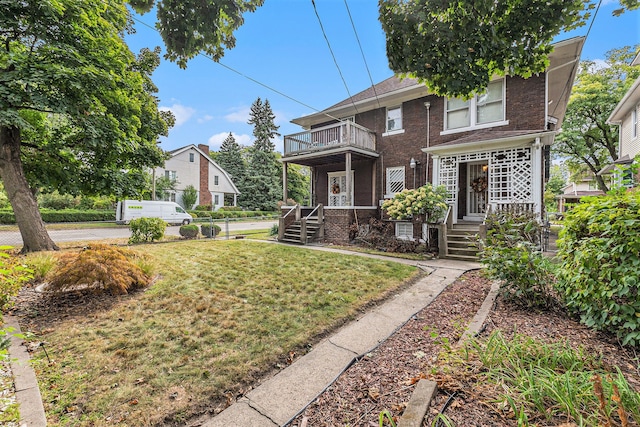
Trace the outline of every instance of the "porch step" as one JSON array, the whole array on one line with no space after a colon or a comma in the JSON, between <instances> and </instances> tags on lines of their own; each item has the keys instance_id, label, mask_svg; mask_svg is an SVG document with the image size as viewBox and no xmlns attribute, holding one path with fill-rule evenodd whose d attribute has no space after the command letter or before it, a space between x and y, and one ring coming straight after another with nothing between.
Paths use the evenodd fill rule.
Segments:
<instances>
[{"instance_id":1,"label":"porch step","mask_svg":"<svg viewBox=\"0 0 640 427\"><path fill-rule=\"evenodd\" d=\"M296 221L287 228L284 233L283 237L280 241L285 243L298 244L302 244L302 227L300 221ZM306 227L306 241L309 242L313 241L314 237L316 236L322 225L317 222L317 216L316 221L312 221L310 217L307 222Z\"/></svg>"},{"instance_id":2,"label":"porch step","mask_svg":"<svg viewBox=\"0 0 640 427\"><path fill-rule=\"evenodd\" d=\"M475 240L477 237L479 230L479 223L462 223L454 224L453 227L447 230L447 258L454 259L472 261L477 261L479 249Z\"/></svg>"}]
</instances>

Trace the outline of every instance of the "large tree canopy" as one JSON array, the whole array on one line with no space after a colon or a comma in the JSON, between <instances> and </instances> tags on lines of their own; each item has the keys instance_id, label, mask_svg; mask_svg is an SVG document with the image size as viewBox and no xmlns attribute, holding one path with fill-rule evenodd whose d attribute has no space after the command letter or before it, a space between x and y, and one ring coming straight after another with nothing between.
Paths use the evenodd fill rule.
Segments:
<instances>
[{"instance_id":1,"label":"large tree canopy","mask_svg":"<svg viewBox=\"0 0 640 427\"><path fill-rule=\"evenodd\" d=\"M235 46L235 38L233 32L244 23L243 13L252 12L264 3L264 0L130 0L129 2L137 12L142 13L150 11L155 4L157 11L157 27L167 48L166 59L177 62L181 68L186 68L187 61L202 52L207 54L217 61L224 55L225 48L230 49Z\"/></svg>"},{"instance_id":2,"label":"large tree canopy","mask_svg":"<svg viewBox=\"0 0 640 427\"><path fill-rule=\"evenodd\" d=\"M465 97L486 88L493 75L502 75L506 73L525 77L544 71L547 65L547 55L551 52L550 42L562 29L570 29L584 22L585 1L581 0L461 0L453 1L431 0L380 0L380 19L386 35L387 55L390 66L395 73L414 77L427 84L431 90L440 95L459 96Z\"/></svg>"},{"instance_id":3,"label":"large tree canopy","mask_svg":"<svg viewBox=\"0 0 640 427\"><path fill-rule=\"evenodd\" d=\"M609 51L606 56L606 66L599 66L589 61L582 62L574 85L561 130L552 149L556 157L565 159L572 175L588 173L594 175L601 190L608 191L608 187L602 176L596 175L600 170L618 158L618 133L615 127L607 124L607 120L614 108L640 73L639 69L630 65L631 60L635 55L636 47L626 47Z\"/></svg>"},{"instance_id":4,"label":"large tree canopy","mask_svg":"<svg viewBox=\"0 0 640 427\"><path fill-rule=\"evenodd\" d=\"M76 193L80 192L125 194L143 182L143 167L163 165L164 155L156 143L157 135L166 133L171 117L162 115L158 110L150 75L158 62L158 51L143 51L137 59L130 51L121 37L129 25L129 16L124 4L99 0L0 0L0 175L15 213L24 244L23 251L55 249L55 245L49 237L39 214L34 193L37 188L55 189Z\"/></svg>"}]
</instances>

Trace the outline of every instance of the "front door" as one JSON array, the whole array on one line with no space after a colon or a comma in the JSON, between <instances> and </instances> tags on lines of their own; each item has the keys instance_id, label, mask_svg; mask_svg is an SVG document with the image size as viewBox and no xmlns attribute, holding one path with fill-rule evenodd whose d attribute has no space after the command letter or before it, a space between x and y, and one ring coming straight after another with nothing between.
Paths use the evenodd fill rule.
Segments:
<instances>
[{"instance_id":1,"label":"front door","mask_svg":"<svg viewBox=\"0 0 640 427\"><path fill-rule=\"evenodd\" d=\"M467 166L467 178L468 182L467 189L467 214L471 220L483 218L487 208L488 184L488 166L486 162L480 163L469 163Z\"/></svg>"},{"instance_id":2,"label":"front door","mask_svg":"<svg viewBox=\"0 0 640 427\"><path fill-rule=\"evenodd\" d=\"M348 200L346 188L346 172L335 172L328 174L328 206L348 206ZM353 200L353 171L351 181L352 183L351 200Z\"/></svg>"}]
</instances>

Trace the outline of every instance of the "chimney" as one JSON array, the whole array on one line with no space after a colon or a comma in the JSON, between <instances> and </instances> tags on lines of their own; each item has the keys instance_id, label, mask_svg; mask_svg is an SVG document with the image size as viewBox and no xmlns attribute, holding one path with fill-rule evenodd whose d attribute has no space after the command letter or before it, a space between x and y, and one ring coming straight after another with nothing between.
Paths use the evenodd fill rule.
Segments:
<instances>
[{"instance_id":1,"label":"chimney","mask_svg":"<svg viewBox=\"0 0 640 427\"><path fill-rule=\"evenodd\" d=\"M208 157L209 153L209 146L205 144L198 144L198 148L207 155L207 157L200 155L200 170L199 203L201 205L212 205L212 198L211 194L209 190L209 161Z\"/></svg>"}]
</instances>

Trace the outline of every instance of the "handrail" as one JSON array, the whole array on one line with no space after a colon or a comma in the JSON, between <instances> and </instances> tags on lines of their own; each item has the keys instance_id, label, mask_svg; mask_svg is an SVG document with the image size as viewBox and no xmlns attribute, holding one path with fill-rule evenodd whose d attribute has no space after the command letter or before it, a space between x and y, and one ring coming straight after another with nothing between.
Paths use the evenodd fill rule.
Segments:
<instances>
[{"instance_id":1,"label":"handrail","mask_svg":"<svg viewBox=\"0 0 640 427\"><path fill-rule=\"evenodd\" d=\"M296 211L296 210L299 205L300 204L297 204L291 208L287 214L286 214L282 217L283 219L287 217L292 212Z\"/></svg>"},{"instance_id":2,"label":"handrail","mask_svg":"<svg viewBox=\"0 0 640 427\"><path fill-rule=\"evenodd\" d=\"M320 204L318 204L311 212L310 214L305 217L305 219L308 219L320 208Z\"/></svg>"}]
</instances>

